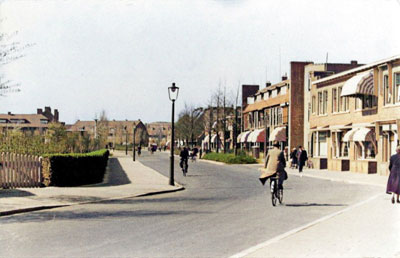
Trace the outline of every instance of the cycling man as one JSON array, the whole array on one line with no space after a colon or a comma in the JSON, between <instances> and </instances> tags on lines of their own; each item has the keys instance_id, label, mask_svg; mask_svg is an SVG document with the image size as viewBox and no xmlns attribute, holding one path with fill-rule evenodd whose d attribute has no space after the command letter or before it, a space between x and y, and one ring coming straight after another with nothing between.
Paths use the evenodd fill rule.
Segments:
<instances>
[{"instance_id":1,"label":"cycling man","mask_svg":"<svg viewBox=\"0 0 400 258\"><path fill-rule=\"evenodd\" d=\"M180 166L183 170L185 164L185 166L186 170L188 167L188 161L189 153L187 148L185 146L182 151L180 153L181 160L180 161ZM187 169L186 172L187 174Z\"/></svg>"}]
</instances>

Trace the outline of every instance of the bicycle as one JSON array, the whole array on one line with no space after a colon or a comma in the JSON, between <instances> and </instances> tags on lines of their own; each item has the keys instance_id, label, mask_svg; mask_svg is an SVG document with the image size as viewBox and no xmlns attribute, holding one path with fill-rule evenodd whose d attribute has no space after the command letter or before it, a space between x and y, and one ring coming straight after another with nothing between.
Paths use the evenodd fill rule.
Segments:
<instances>
[{"instance_id":1,"label":"bicycle","mask_svg":"<svg viewBox=\"0 0 400 258\"><path fill-rule=\"evenodd\" d=\"M188 169L188 161L186 158L185 160L181 160L181 164L180 164L182 169L183 175L183 176L187 177L186 176Z\"/></svg>"},{"instance_id":2,"label":"bicycle","mask_svg":"<svg viewBox=\"0 0 400 258\"><path fill-rule=\"evenodd\" d=\"M282 204L283 198L283 189L279 189L278 184L279 177L271 177L271 181L270 185L271 195L272 205L275 206L276 206L277 199L281 205Z\"/></svg>"}]
</instances>

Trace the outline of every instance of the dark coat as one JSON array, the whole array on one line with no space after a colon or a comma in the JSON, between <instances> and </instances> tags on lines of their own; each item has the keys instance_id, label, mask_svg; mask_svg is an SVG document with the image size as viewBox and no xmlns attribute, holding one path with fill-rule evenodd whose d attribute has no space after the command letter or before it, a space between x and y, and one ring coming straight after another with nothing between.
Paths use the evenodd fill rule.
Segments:
<instances>
[{"instance_id":1,"label":"dark coat","mask_svg":"<svg viewBox=\"0 0 400 258\"><path fill-rule=\"evenodd\" d=\"M304 150L302 150L299 156L298 163L299 161L299 164L304 166L306 161L308 160L307 152Z\"/></svg>"}]
</instances>

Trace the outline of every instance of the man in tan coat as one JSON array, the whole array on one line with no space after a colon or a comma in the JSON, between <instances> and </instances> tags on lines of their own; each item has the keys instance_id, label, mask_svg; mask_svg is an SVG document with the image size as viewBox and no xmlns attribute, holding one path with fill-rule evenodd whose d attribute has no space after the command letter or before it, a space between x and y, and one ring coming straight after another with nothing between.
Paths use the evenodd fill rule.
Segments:
<instances>
[{"instance_id":1,"label":"man in tan coat","mask_svg":"<svg viewBox=\"0 0 400 258\"><path fill-rule=\"evenodd\" d=\"M283 152L279 149L279 143L274 143L273 145L273 149L269 150L269 151L266 158L264 169L261 169L262 173L260 177L261 182L265 182L268 178L276 174L276 172L279 179L279 183L278 183L280 187L281 188L283 180L283 176L281 172L283 172L284 168L286 165L286 163Z\"/></svg>"}]
</instances>

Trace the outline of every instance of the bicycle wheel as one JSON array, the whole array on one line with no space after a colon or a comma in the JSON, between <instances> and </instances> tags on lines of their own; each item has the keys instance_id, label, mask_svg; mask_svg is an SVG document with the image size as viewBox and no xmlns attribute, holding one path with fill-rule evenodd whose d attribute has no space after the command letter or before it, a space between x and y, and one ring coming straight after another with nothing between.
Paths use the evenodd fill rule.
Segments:
<instances>
[{"instance_id":1,"label":"bicycle wheel","mask_svg":"<svg viewBox=\"0 0 400 258\"><path fill-rule=\"evenodd\" d=\"M272 205L275 206L276 206L276 193L275 180L272 180L271 183L270 188L271 186L271 197Z\"/></svg>"},{"instance_id":2,"label":"bicycle wheel","mask_svg":"<svg viewBox=\"0 0 400 258\"><path fill-rule=\"evenodd\" d=\"M280 204L282 204L283 200L283 189L280 189L277 191L278 195L278 199Z\"/></svg>"}]
</instances>

